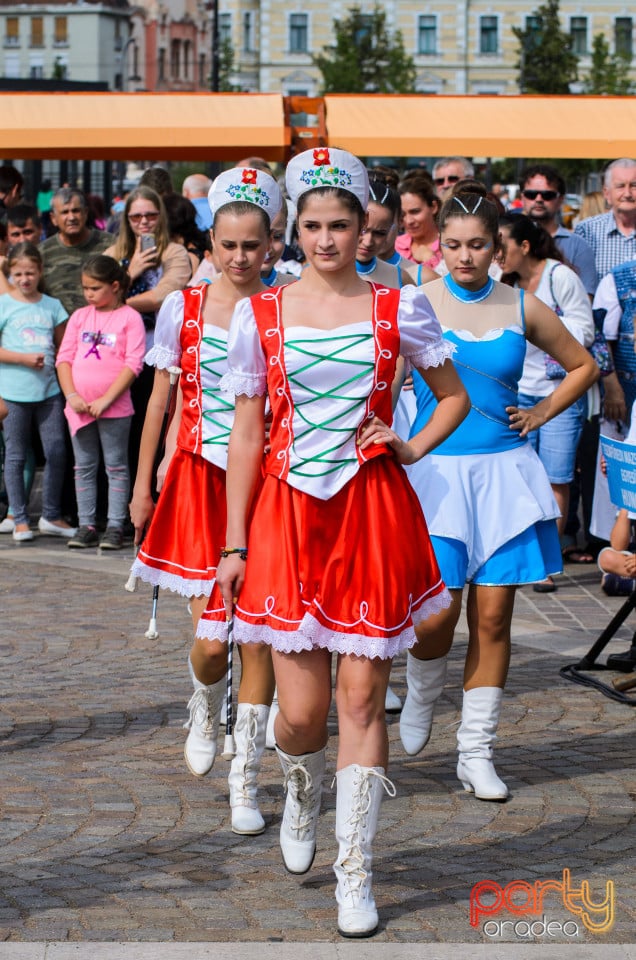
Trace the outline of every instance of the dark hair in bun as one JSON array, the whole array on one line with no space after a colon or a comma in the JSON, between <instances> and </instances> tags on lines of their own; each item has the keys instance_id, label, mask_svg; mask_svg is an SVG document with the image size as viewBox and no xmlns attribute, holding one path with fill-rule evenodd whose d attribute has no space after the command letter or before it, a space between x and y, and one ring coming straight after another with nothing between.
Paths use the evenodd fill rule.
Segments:
<instances>
[{"instance_id":1,"label":"dark hair in bun","mask_svg":"<svg viewBox=\"0 0 636 960\"><path fill-rule=\"evenodd\" d=\"M497 206L489 197L488 191L484 184L472 178L465 178L454 184L451 194L444 203L440 212L438 221L440 233L444 230L450 219L474 217L480 221L488 235L492 237L496 248L499 244L499 212Z\"/></svg>"}]
</instances>

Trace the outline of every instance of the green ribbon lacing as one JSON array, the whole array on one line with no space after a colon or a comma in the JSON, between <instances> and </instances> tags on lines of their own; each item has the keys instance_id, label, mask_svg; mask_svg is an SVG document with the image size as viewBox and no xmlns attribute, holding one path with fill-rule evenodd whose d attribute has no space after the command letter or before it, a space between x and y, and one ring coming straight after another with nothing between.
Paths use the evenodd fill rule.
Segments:
<instances>
[{"instance_id":1,"label":"green ribbon lacing","mask_svg":"<svg viewBox=\"0 0 636 960\"><path fill-rule=\"evenodd\" d=\"M203 439L202 443L208 445L227 446L231 430L227 424L217 419L218 415L234 411L234 405L233 398L227 399L217 388L202 388L202 394L206 401L205 407L202 411L202 417L212 429L216 429L217 433ZM203 337L201 342L212 350L213 356L205 360L200 359L200 369L212 377L216 377L217 383L225 371L217 366L225 361L227 356L227 345L224 339L213 337Z\"/></svg>"},{"instance_id":2,"label":"green ribbon lacing","mask_svg":"<svg viewBox=\"0 0 636 960\"><path fill-rule=\"evenodd\" d=\"M312 431L317 429L337 435L337 442L312 457L300 458L302 462L290 468L290 472L307 477L325 476L340 469L344 464L357 462L357 457L330 457L332 453L341 449L357 432L357 427L340 427L336 425L337 421L364 406L368 396L366 391L358 397L343 396L339 391L366 376L375 368L375 362L344 358L339 355L372 339L372 334L348 334L321 339L320 344L333 342L334 346L329 354L316 354L311 348L315 343L314 339L286 341L286 349L299 355L308 357L309 361L288 377L289 382L312 394L308 399L295 403L294 408L295 414L305 425L306 429L297 431L292 445L297 456L296 444ZM299 378L306 372L326 360L348 367L357 368L356 372L331 389L323 392L311 388ZM326 421L318 422L311 419L312 406L326 400L339 402L342 408ZM326 469L306 471L303 467L310 464L324 464Z\"/></svg>"}]
</instances>

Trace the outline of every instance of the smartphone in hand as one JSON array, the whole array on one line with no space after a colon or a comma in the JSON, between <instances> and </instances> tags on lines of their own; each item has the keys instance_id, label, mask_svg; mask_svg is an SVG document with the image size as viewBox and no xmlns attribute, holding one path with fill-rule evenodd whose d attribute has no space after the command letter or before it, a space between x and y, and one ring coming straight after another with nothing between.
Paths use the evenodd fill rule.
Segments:
<instances>
[{"instance_id":1,"label":"smartphone in hand","mask_svg":"<svg viewBox=\"0 0 636 960\"><path fill-rule=\"evenodd\" d=\"M152 249L156 249L156 241L153 234L142 234L140 240L140 248L142 252Z\"/></svg>"}]
</instances>

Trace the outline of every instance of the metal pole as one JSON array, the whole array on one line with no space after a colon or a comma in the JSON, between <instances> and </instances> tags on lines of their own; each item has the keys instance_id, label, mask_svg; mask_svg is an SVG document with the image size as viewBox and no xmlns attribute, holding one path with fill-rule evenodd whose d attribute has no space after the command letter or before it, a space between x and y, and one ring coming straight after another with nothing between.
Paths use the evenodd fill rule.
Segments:
<instances>
[{"instance_id":1,"label":"metal pole","mask_svg":"<svg viewBox=\"0 0 636 960\"><path fill-rule=\"evenodd\" d=\"M211 92L219 92L220 71L219 54L219 15L218 0L212 0L211 5Z\"/></svg>"}]
</instances>

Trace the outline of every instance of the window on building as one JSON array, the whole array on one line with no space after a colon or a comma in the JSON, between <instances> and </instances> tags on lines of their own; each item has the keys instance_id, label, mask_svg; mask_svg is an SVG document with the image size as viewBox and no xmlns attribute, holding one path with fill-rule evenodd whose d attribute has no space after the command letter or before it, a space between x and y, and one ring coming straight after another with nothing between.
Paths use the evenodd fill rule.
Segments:
<instances>
[{"instance_id":1,"label":"window on building","mask_svg":"<svg viewBox=\"0 0 636 960\"><path fill-rule=\"evenodd\" d=\"M171 75L173 79L178 79L181 74L181 39L173 39L171 42L171 61L170 65Z\"/></svg>"},{"instance_id":2,"label":"window on building","mask_svg":"<svg viewBox=\"0 0 636 960\"><path fill-rule=\"evenodd\" d=\"M56 16L54 19L54 45L68 45L68 21L66 16Z\"/></svg>"},{"instance_id":3,"label":"window on building","mask_svg":"<svg viewBox=\"0 0 636 960\"><path fill-rule=\"evenodd\" d=\"M166 58L165 55L166 53L165 48L160 48L158 52L158 81L165 81L165 62Z\"/></svg>"},{"instance_id":4,"label":"window on building","mask_svg":"<svg viewBox=\"0 0 636 960\"><path fill-rule=\"evenodd\" d=\"M617 17L615 21L615 53L631 61L633 56L633 21L631 17Z\"/></svg>"},{"instance_id":5,"label":"window on building","mask_svg":"<svg viewBox=\"0 0 636 960\"><path fill-rule=\"evenodd\" d=\"M360 44L368 36L372 33L374 19L373 15L363 14L359 18L359 26L355 35L355 43Z\"/></svg>"},{"instance_id":6,"label":"window on building","mask_svg":"<svg viewBox=\"0 0 636 960\"><path fill-rule=\"evenodd\" d=\"M525 18L525 24L526 30L532 32L536 33L541 29L542 21L540 17L530 15Z\"/></svg>"},{"instance_id":7,"label":"window on building","mask_svg":"<svg viewBox=\"0 0 636 960\"><path fill-rule=\"evenodd\" d=\"M40 79L44 77L44 68L42 62L31 62L29 70L29 75L30 79Z\"/></svg>"},{"instance_id":8,"label":"window on building","mask_svg":"<svg viewBox=\"0 0 636 960\"><path fill-rule=\"evenodd\" d=\"M19 17L6 17L5 38L5 46L19 46Z\"/></svg>"},{"instance_id":9,"label":"window on building","mask_svg":"<svg viewBox=\"0 0 636 960\"><path fill-rule=\"evenodd\" d=\"M199 54L198 71L198 85L201 89L207 87L208 80L206 70L206 62L205 53Z\"/></svg>"},{"instance_id":10,"label":"window on building","mask_svg":"<svg viewBox=\"0 0 636 960\"><path fill-rule=\"evenodd\" d=\"M580 16L570 18L570 28L571 46L572 52L578 55L587 55L588 51L588 17Z\"/></svg>"},{"instance_id":11,"label":"window on building","mask_svg":"<svg viewBox=\"0 0 636 960\"><path fill-rule=\"evenodd\" d=\"M218 23L218 33L220 45L223 46L224 44L231 43L232 37L232 13L220 13Z\"/></svg>"},{"instance_id":12,"label":"window on building","mask_svg":"<svg viewBox=\"0 0 636 960\"><path fill-rule=\"evenodd\" d=\"M183 44L183 63L184 79L189 80L191 73L191 61L192 45L190 40L185 40Z\"/></svg>"},{"instance_id":13,"label":"window on building","mask_svg":"<svg viewBox=\"0 0 636 960\"><path fill-rule=\"evenodd\" d=\"M418 18L418 41L417 52L420 54L429 55L437 53L437 18L433 15L420 15Z\"/></svg>"},{"instance_id":14,"label":"window on building","mask_svg":"<svg viewBox=\"0 0 636 960\"><path fill-rule=\"evenodd\" d=\"M498 53L498 18L495 16L481 16L479 30L479 52L482 54L494 54Z\"/></svg>"},{"instance_id":15,"label":"window on building","mask_svg":"<svg viewBox=\"0 0 636 960\"><path fill-rule=\"evenodd\" d=\"M292 53L307 53L309 48L308 45L308 14L300 13L290 14L289 23L289 51Z\"/></svg>"},{"instance_id":16,"label":"window on building","mask_svg":"<svg viewBox=\"0 0 636 960\"><path fill-rule=\"evenodd\" d=\"M40 47L44 46L43 17L31 17L31 30L30 47Z\"/></svg>"},{"instance_id":17,"label":"window on building","mask_svg":"<svg viewBox=\"0 0 636 960\"><path fill-rule=\"evenodd\" d=\"M254 19L252 11L246 11L243 15L243 42L242 47L244 52L248 53L254 51Z\"/></svg>"}]
</instances>

